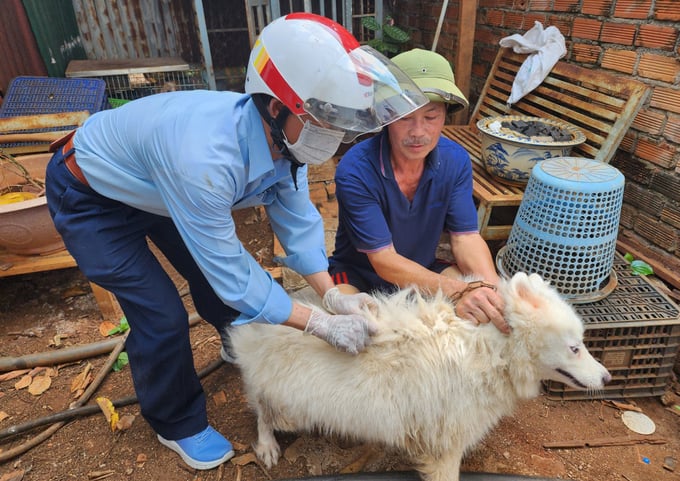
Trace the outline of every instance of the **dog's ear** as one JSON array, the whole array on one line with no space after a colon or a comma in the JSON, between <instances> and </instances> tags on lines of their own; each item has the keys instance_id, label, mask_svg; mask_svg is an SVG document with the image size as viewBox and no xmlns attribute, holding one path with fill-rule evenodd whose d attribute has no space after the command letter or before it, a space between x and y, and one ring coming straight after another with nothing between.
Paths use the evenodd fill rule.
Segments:
<instances>
[{"instance_id":1,"label":"dog's ear","mask_svg":"<svg viewBox=\"0 0 680 481\"><path fill-rule=\"evenodd\" d=\"M541 288L546 286L546 282L537 274L533 273L529 275L522 272L518 272L513 276L512 281L513 286L518 298L536 308L540 307L544 299L539 293Z\"/></svg>"}]
</instances>

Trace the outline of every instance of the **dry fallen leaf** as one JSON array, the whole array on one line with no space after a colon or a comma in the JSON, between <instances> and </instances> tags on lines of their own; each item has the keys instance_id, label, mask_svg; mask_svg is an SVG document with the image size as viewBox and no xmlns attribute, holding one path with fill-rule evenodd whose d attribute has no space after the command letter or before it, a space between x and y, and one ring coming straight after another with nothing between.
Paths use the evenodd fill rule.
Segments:
<instances>
[{"instance_id":1,"label":"dry fallen leaf","mask_svg":"<svg viewBox=\"0 0 680 481\"><path fill-rule=\"evenodd\" d=\"M21 481L23 478L25 472L22 468L22 470L17 470L6 473L4 475L0 476L0 481Z\"/></svg>"},{"instance_id":2,"label":"dry fallen leaf","mask_svg":"<svg viewBox=\"0 0 680 481\"><path fill-rule=\"evenodd\" d=\"M115 428L118 430L123 431L129 429L132 425L135 419L135 416L133 415L128 414L121 417L120 418L116 424Z\"/></svg>"},{"instance_id":3,"label":"dry fallen leaf","mask_svg":"<svg viewBox=\"0 0 680 481\"><path fill-rule=\"evenodd\" d=\"M46 370L47 368L43 366L39 366L34 368L27 374L32 377L33 377Z\"/></svg>"},{"instance_id":4,"label":"dry fallen leaf","mask_svg":"<svg viewBox=\"0 0 680 481\"><path fill-rule=\"evenodd\" d=\"M110 426L112 431L115 431L119 418L119 416L114 407L112 403L108 398L104 397L97 397L96 401L104 415Z\"/></svg>"},{"instance_id":5,"label":"dry fallen leaf","mask_svg":"<svg viewBox=\"0 0 680 481\"><path fill-rule=\"evenodd\" d=\"M250 445L249 444L241 443L237 441L232 441L232 445L235 451L245 451L249 449L250 447Z\"/></svg>"},{"instance_id":6,"label":"dry fallen leaf","mask_svg":"<svg viewBox=\"0 0 680 481\"><path fill-rule=\"evenodd\" d=\"M19 370L14 370L0 375L0 382L5 381L11 380L23 375L29 372L29 369L21 369Z\"/></svg>"},{"instance_id":7,"label":"dry fallen leaf","mask_svg":"<svg viewBox=\"0 0 680 481\"><path fill-rule=\"evenodd\" d=\"M62 298L66 299L72 297L82 296L87 294L88 292L83 289L79 287L73 287L66 289L62 294Z\"/></svg>"},{"instance_id":8,"label":"dry fallen leaf","mask_svg":"<svg viewBox=\"0 0 680 481\"><path fill-rule=\"evenodd\" d=\"M0 411L0 422L1 422L9 417L9 413L8 415L5 411Z\"/></svg>"},{"instance_id":9,"label":"dry fallen leaf","mask_svg":"<svg viewBox=\"0 0 680 481\"><path fill-rule=\"evenodd\" d=\"M257 463L256 457L254 453L250 452L252 453L247 453L243 455L237 456L232 458L231 461L232 464L237 465L243 466L252 463Z\"/></svg>"},{"instance_id":10,"label":"dry fallen leaf","mask_svg":"<svg viewBox=\"0 0 680 481\"><path fill-rule=\"evenodd\" d=\"M51 378L47 375L41 375L35 377L28 388L28 392L33 395L38 396L45 392L51 385Z\"/></svg>"},{"instance_id":11,"label":"dry fallen leaf","mask_svg":"<svg viewBox=\"0 0 680 481\"><path fill-rule=\"evenodd\" d=\"M227 402L226 396L225 392L221 390L213 395L213 401L217 407L218 406L225 405Z\"/></svg>"},{"instance_id":12,"label":"dry fallen leaf","mask_svg":"<svg viewBox=\"0 0 680 481\"><path fill-rule=\"evenodd\" d=\"M148 458L146 454L142 453L141 453L137 455L136 460L136 464L138 465L142 465L146 462Z\"/></svg>"},{"instance_id":13,"label":"dry fallen leaf","mask_svg":"<svg viewBox=\"0 0 680 481\"><path fill-rule=\"evenodd\" d=\"M15 383L14 387L16 390L20 390L26 388L30 385L32 381L32 377L29 375L24 375L20 380Z\"/></svg>"},{"instance_id":14,"label":"dry fallen leaf","mask_svg":"<svg viewBox=\"0 0 680 481\"><path fill-rule=\"evenodd\" d=\"M72 393L76 391L85 389L92 379L89 375L92 368L92 364L88 362L81 373L80 373L73 379L71 383L70 392Z\"/></svg>"},{"instance_id":15,"label":"dry fallen leaf","mask_svg":"<svg viewBox=\"0 0 680 481\"><path fill-rule=\"evenodd\" d=\"M109 332L117 327L116 324L115 324L110 321L103 321L99 326L99 331L102 336L107 337L109 336Z\"/></svg>"}]
</instances>

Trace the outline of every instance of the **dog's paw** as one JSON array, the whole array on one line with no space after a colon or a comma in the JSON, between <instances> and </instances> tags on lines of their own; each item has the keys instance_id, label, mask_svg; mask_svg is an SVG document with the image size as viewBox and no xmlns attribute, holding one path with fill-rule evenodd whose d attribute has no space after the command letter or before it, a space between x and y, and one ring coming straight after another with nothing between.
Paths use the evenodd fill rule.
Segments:
<instances>
[{"instance_id":1,"label":"dog's paw","mask_svg":"<svg viewBox=\"0 0 680 481\"><path fill-rule=\"evenodd\" d=\"M254 448L256 455L258 459L263 462L268 469L277 464L280 456L280 448L277 442L275 440L267 442L258 441Z\"/></svg>"}]
</instances>

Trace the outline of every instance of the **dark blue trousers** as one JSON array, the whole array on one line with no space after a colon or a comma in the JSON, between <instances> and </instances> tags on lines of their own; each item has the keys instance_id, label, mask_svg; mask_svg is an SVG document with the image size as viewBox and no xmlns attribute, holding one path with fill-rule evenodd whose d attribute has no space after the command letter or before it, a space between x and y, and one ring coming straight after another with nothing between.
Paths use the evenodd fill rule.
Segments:
<instances>
[{"instance_id":1,"label":"dark blue trousers","mask_svg":"<svg viewBox=\"0 0 680 481\"><path fill-rule=\"evenodd\" d=\"M188 283L194 304L199 315L222 332L238 314L218 298L188 251L173 223L169 218L148 213L102 196L76 179L67 169L60 149L51 160L46 171L46 194L50 212L67 248L86 277L115 295L131 327L126 344L134 385L143 416L157 433L167 439L175 440L196 434L208 426L205 396L194 366L189 334L188 316L176 287L147 244L148 236Z\"/></svg>"}]
</instances>

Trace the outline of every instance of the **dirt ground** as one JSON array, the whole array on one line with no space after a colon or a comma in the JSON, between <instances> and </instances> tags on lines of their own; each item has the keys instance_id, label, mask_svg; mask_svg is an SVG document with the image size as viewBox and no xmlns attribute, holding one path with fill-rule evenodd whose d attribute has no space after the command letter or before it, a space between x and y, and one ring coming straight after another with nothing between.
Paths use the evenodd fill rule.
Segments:
<instances>
[{"instance_id":1,"label":"dirt ground","mask_svg":"<svg viewBox=\"0 0 680 481\"><path fill-rule=\"evenodd\" d=\"M285 456L270 472L256 463L250 446L256 439L255 418L244 399L238 369L224 363L203 378L211 423L234 443L237 453L233 461L211 471L196 472L183 465L177 455L158 444L155 435L140 415L138 404L118 408L119 416L134 420L127 429L113 432L101 411L71 419L44 440L24 453L0 463L0 481L19 480L128 480L143 481L160 480L251 481L289 479L356 469L369 472L410 470L409 464L396 453L385 453L383 449L310 434L278 434ZM463 471L497 473L588 481L659 481L680 479L680 465L672 471L674 460L680 461L680 418L656 398L628 399L655 422L656 430L650 437L660 444L643 442L619 446L546 449L543 443L578 440L591 443L598 439L637 436L621 422L622 410L602 401L554 401L542 396L521 406L512 417L505 418L477 449L465 458ZM86 280L76 268L0 279L0 357L14 357L63 349L106 339L100 332L101 317ZM107 360L107 353L54 366L33 376L49 376L52 385L40 395L30 394L27 388L16 389L21 376L0 382L0 458L38 435L50 425L8 436L10 428L64 411L75 398L72 388L89 363L95 376ZM271 265L271 232L255 210L239 214L239 228L244 245L266 265ZM219 341L212 327L200 320L191 330L197 370L201 370L219 359ZM101 395L113 401L134 395L128 365L118 372L109 372L89 403Z\"/></svg>"}]
</instances>

